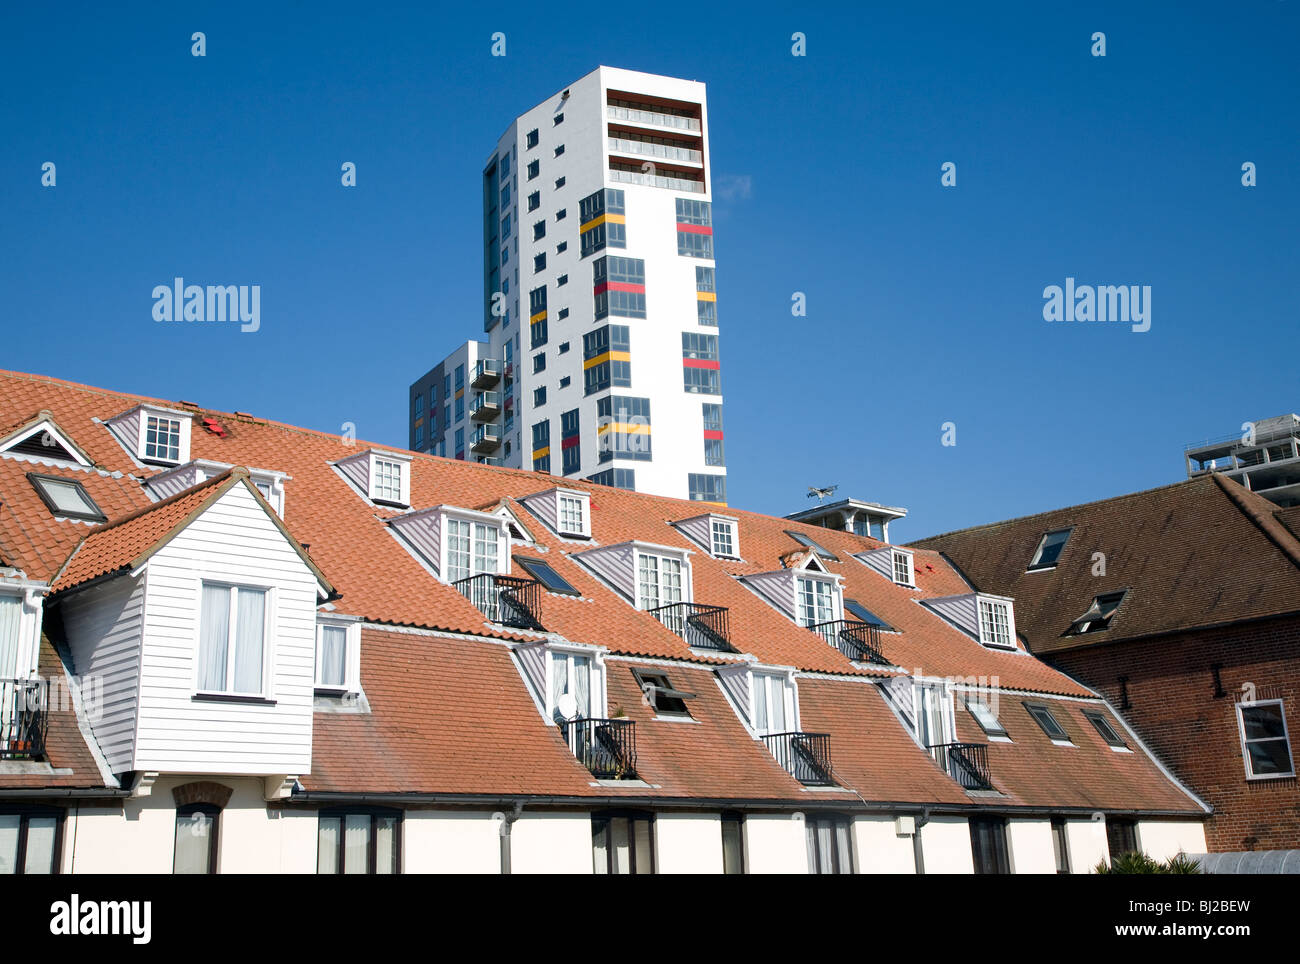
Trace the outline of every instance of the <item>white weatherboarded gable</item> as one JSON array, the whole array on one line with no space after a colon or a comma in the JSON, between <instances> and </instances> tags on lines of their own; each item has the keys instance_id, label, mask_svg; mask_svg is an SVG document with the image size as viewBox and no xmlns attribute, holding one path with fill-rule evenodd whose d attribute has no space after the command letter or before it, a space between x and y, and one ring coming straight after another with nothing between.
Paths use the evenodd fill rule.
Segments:
<instances>
[{"instance_id":1,"label":"white weatherboarded gable","mask_svg":"<svg viewBox=\"0 0 1300 964\"><path fill-rule=\"evenodd\" d=\"M143 771L272 775L309 773L311 758L317 595L319 580L243 482L232 487L153 556L146 565L146 592L140 672L134 769ZM269 589L265 703L219 702L195 699L202 581Z\"/></svg>"}]
</instances>

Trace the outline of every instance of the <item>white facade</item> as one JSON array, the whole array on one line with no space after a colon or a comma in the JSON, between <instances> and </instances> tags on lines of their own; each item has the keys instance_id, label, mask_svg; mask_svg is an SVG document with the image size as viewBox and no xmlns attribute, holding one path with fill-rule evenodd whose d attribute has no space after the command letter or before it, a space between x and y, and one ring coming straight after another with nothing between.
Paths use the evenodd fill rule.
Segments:
<instances>
[{"instance_id":1,"label":"white facade","mask_svg":"<svg viewBox=\"0 0 1300 964\"><path fill-rule=\"evenodd\" d=\"M417 450L551 472L586 479L614 469L634 472L632 485L624 472L596 479L666 496L725 502L725 476L713 258L679 254L679 233L712 245L711 215L696 207L684 216L708 225L680 221L677 200L711 205L707 109L704 84L602 66L517 118L500 139L485 168L485 341L467 343L411 386L410 443ZM500 360L510 373L487 390L501 393L502 411L492 424L474 420L469 410L455 418L455 385L448 403L446 379L461 363L471 368L481 356ZM644 270L644 318L624 314L611 302L608 317L597 318L595 263L606 257L634 259ZM586 222L607 232L608 244L583 256L582 200L607 189L621 193L622 214L607 212ZM606 354L583 340L608 325L628 329L626 346L611 331L608 384L588 392L585 372ZM456 431L470 439L481 423L500 427L500 446L456 449ZM618 223L625 231L625 247L615 247L611 228ZM627 417L618 418L611 397L642 400L623 404ZM440 417L430 433L428 412L436 407ZM576 424L566 433L565 414L576 412ZM544 309L529 297L545 289ZM626 362L629 376L623 384L617 362ZM697 282L697 267L711 272ZM602 443L611 457L601 460Z\"/></svg>"}]
</instances>

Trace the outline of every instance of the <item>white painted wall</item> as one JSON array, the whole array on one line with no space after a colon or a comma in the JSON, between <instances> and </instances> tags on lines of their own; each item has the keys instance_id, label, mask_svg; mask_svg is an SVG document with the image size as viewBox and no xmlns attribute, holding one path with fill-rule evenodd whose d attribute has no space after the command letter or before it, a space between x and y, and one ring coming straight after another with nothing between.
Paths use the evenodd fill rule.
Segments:
<instances>
[{"instance_id":1,"label":"white painted wall","mask_svg":"<svg viewBox=\"0 0 1300 964\"><path fill-rule=\"evenodd\" d=\"M556 812L532 813L525 811L515 823L512 832L512 874L593 874L593 866L591 816L587 813L570 813Z\"/></svg>"},{"instance_id":2,"label":"white painted wall","mask_svg":"<svg viewBox=\"0 0 1300 964\"><path fill-rule=\"evenodd\" d=\"M1104 861L1109 863L1105 822L1100 820L1069 820L1066 827L1071 873L1078 874L1090 873L1097 864Z\"/></svg>"},{"instance_id":3,"label":"white painted wall","mask_svg":"<svg viewBox=\"0 0 1300 964\"><path fill-rule=\"evenodd\" d=\"M655 817L656 869L658 873L673 874L719 874L723 872L723 857L720 814L660 813Z\"/></svg>"},{"instance_id":4,"label":"white painted wall","mask_svg":"<svg viewBox=\"0 0 1300 964\"><path fill-rule=\"evenodd\" d=\"M1188 853L1205 853L1207 849L1203 824L1198 821L1138 821L1137 836L1140 849L1156 860L1165 860L1181 852Z\"/></svg>"},{"instance_id":5,"label":"white painted wall","mask_svg":"<svg viewBox=\"0 0 1300 964\"><path fill-rule=\"evenodd\" d=\"M133 770L198 773L299 774L309 772L311 763L316 612L316 578L244 484L235 485L148 562L136 749ZM269 588L268 671L272 704L223 703L194 700L202 582L206 580Z\"/></svg>"},{"instance_id":6,"label":"white painted wall","mask_svg":"<svg viewBox=\"0 0 1300 964\"><path fill-rule=\"evenodd\" d=\"M492 812L471 812L424 810L406 810L403 819L403 873L464 873L495 874L500 872L500 844L499 821L493 819Z\"/></svg>"},{"instance_id":7,"label":"white painted wall","mask_svg":"<svg viewBox=\"0 0 1300 964\"><path fill-rule=\"evenodd\" d=\"M968 821L961 817L933 817L921 829L921 835L925 874L974 874L973 856Z\"/></svg>"},{"instance_id":8,"label":"white painted wall","mask_svg":"<svg viewBox=\"0 0 1300 964\"><path fill-rule=\"evenodd\" d=\"M805 823L802 814L747 814L745 821L745 863L747 874L805 874L809 873Z\"/></svg>"},{"instance_id":9,"label":"white painted wall","mask_svg":"<svg viewBox=\"0 0 1300 964\"><path fill-rule=\"evenodd\" d=\"M915 863L912 836L899 836L896 831L896 821L892 816L881 816L856 817L853 824L858 872L868 874L915 874Z\"/></svg>"},{"instance_id":10,"label":"white painted wall","mask_svg":"<svg viewBox=\"0 0 1300 964\"><path fill-rule=\"evenodd\" d=\"M1056 874L1055 851L1050 820L1009 819L1007 823L1007 839L1011 872L1017 874Z\"/></svg>"}]
</instances>

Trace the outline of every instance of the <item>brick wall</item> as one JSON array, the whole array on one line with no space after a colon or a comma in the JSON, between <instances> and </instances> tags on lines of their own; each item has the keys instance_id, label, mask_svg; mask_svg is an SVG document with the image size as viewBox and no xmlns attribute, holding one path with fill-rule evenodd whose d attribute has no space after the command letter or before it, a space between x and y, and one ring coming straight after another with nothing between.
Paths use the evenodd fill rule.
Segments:
<instances>
[{"instance_id":1,"label":"brick wall","mask_svg":"<svg viewBox=\"0 0 1300 964\"><path fill-rule=\"evenodd\" d=\"M1216 810L1206 825L1206 840L1211 851L1300 849L1300 784L1296 779L1246 780L1235 703L1252 683L1259 698L1283 699L1294 762L1300 741L1300 617L1290 616L1273 620L1056 654L1049 660L1065 672L1105 695L1174 774ZM1219 664L1222 695L1217 696L1212 665ZM1127 709L1123 708L1121 677L1127 677Z\"/></svg>"}]
</instances>

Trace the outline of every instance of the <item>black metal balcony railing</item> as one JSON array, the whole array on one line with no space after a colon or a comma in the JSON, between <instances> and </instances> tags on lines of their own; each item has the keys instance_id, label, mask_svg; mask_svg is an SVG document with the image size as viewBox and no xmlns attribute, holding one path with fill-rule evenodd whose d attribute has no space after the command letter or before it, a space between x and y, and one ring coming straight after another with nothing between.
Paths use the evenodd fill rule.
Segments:
<instances>
[{"instance_id":1,"label":"black metal balcony railing","mask_svg":"<svg viewBox=\"0 0 1300 964\"><path fill-rule=\"evenodd\" d=\"M483 573L456 581L452 584L483 613L490 621L517 628L543 631L541 620L541 602L544 587L537 580L487 573Z\"/></svg>"},{"instance_id":2,"label":"black metal balcony railing","mask_svg":"<svg viewBox=\"0 0 1300 964\"><path fill-rule=\"evenodd\" d=\"M763 739L772 755L787 771L804 785L817 786L833 786L829 734L820 733L788 732L764 735Z\"/></svg>"},{"instance_id":3,"label":"black metal balcony railing","mask_svg":"<svg viewBox=\"0 0 1300 964\"><path fill-rule=\"evenodd\" d=\"M879 630L877 626L860 620L845 619L816 624L809 627L820 635L831 645L837 648L851 660L888 665L888 661L884 656L880 647Z\"/></svg>"},{"instance_id":4,"label":"black metal balcony railing","mask_svg":"<svg viewBox=\"0 0 1300 964\"><path fill-rule=\"evenodd\" d=\"M48 722L49 688L48 680L32 680L0 679L0 759L40 759L44 757Z\"/></svg>"},{"instance_id":5,"label":"black metal balcony railing","mask_svg":"<svg viewBox=\"0 0 1300 964\"><path fill-rule=\"evenodd\" d=\"M679 602L649 610L662 624L684 639L691 647L729 652L737 651L730 641L728 611L726 607L710 606L686 602Z\"/></svg>"},{"instance_id":6,"label":"black metal balcony railing","mask_svg":"<svg viewBox=\"0 0 1300 964\"><path fill-rule=\"evenodd\" d=\"M951 743L932 746L928 748L938 763L959 785L968 790L993 790L987 756L987 744Z\"/></svg>"},{"instance_id":7,"label":"black metal balcony railing","mask_svg":"<svg viewBox=\"0 0 1300 964\"><path fill-rule=\"evenodd\" d=\"M575 756L598 779L636 779L636 753L635 722L625 719L603 719L583 718L562 724L566 730L566 740Z\"/></svg>"}]
</instances>

